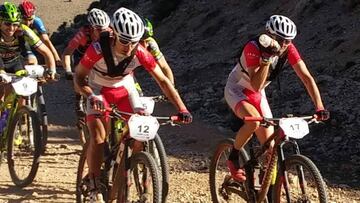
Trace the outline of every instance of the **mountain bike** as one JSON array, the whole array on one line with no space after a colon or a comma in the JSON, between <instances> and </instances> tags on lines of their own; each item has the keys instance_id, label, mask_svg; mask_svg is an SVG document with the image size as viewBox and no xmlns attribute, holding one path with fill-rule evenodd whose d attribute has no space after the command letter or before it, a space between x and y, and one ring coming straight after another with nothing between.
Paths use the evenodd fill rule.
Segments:
<instances>
[{"instance_id":1,"label":"mountain bike","mask_svg":"<svg viewBox=\"0 0 360 203\"><path fill-rule=\"evenodd\" d=\"M159 169L156 162L150 153L143 151L132 153L132 145L135 140L143 142L145 150L148 141L155 138L159 125L172 124L176 117L160 117L133 115L126 112L119 111L116 107L112 107L110 116L111 120L111 130L105 145L103 162L101 170L101 190L106 201L110 202L114 200L118 202L162 202L161 185L159 178ZM89 193L89 186L90 180L87 174L88 167L86 161L86 153L88 144L85 144L83 151L80 157L77 176L76 191L77 202L84 202L88 201ZM116 129L116 125L120 119L125 121L123 115L132 115L120 134ZM158 120L166 120L159 124Z\"/></svg>"},{"instance_id":2,"label":"mountain bike","mask_svg":"<svg viewBox=\"0 0 360 203\"><path fill-rule=\"evenodd\" d=\"M6 152L9 171L12 180L17 186L24 187L30 184L35 177L40 163L39 159L41 151L41 133L39 119L36 113L29 104L30 104L30 96L37 92L37 86L38 82L36 78L43 77L44 69L40 66L25 66L26 70L22 70L21 75L8 73L4 74L1 74L2 88L7 92L9 92L5 98L4 102L0 105L1 117L0 121L1 125L1 135L0 144L1 156L3 156ZM25 99L25 105L19 105L19 103L23 103ZM11 85L5 83L10 83Z\"/></svg>"},{"instance_id":3,"label":"mountain bike","mask_svg":"<svg viewBox=\"0 0 360 203\"><path fill-rule=\"evenodd\" d=\"M326 190L326 186L319 171L314 163L308 158L300 154L299 147L295 139L301 139L309 133L309 129L308 124L317 120L314 116L294 117L291 116L282 118L245 117L243 121L260 121L262 126L275 126L276 130L268 139L263 146L254 146L250 141L249 146L250 155L245 149L241 149L239 155L239 162L241 167L245 169L246 178L245 182L237 182L232 178L225 163L229 155L234 142L233 138L221 141L218 145L211 161L210 172L210 185L212 201L217 203L222 202L261 202L319 202L323 203L328 202L328 198ZM271 141L275 142L273 150L268 154Z\"/></svg>"},{"instance_id":4,"label":"mountain bike","mask_svg":"<svg viewBox=\"0 0 360 203\"><path fill-rule=\"evenodd\" d=\"M159 177L161 185L162 197L162 203L166 202L169 189L169 168L166 151L160 136L157 132L154 139L149 140L144 143L144 151L150 153L154 159L158 167L161 171ZM149 115L153 113L155 105L155 103L164 102L168 100L162 95L154 96L140 97L142 103L144 108ZM123 129L126 129L126 122L120 119L116 121L114 119L112 125L114 128L114 132L111 133L117 134L116 133L120 134L124 133ZM81 128L83 132L83 137L86 142L89 138L89 132L85 121ZM86 99L83 103L83 105L86 105ZM173 123L171 125L173 126L178 125Z\"/></svg>"}]
</instances>

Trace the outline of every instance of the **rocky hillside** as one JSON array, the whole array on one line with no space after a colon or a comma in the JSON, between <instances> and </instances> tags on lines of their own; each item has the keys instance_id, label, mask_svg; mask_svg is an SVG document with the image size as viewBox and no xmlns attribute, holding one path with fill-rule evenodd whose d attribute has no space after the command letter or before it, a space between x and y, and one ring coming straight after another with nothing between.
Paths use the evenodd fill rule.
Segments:
<instances>
[{"instance_id":1,"label":"rocky hillside","mask_svg":"<svg viewBox=\"0 0 360 203\"><path fill-rule=\"evenodd\" d=\"M334 183L341 183L360 187L359 177L360 171L360 137L358 133L360 129L360 106L356 104L359 99L358 93L360 88L360 39L359 35L360 23L360 2L353 0L335 0L331 1L319 0L302 0L294 1L276 0L272 1L252 0L248 1L220 0L187 0L167 1L159 0L117 1L105 0L98 4L110 13L121 5L129 7L154 21L155 27L155 35L166 58L172 67L176 77L176 87L197 119L204 120L212 125L217 125L224 133L228 133L228 116L229 112L223 98L223 89L228 75L235 63L235 58L244 43L252 36L264 31L266 19L273 14L281 14L290 17L296 24L298 28L298 36L294 41L308 67L318 83L325 105L331 112L331 120L323 125L318 125L312 128L312 133L300 142L303 153L309 155L321 168L327 179ZM275 116L279 116L285 113L309 114L314 112L314 108L303 86L290 67L268 88L267 93ZM60 49L64 46L63 41L70 38L72 33L81 25L82 16L78 16L71 26L63 26L52 36ZM140 71L139 77L145 90L150 94L154 94L160 91L152 81L146 79L146 74Z\"/></svg>"}]
</instances>

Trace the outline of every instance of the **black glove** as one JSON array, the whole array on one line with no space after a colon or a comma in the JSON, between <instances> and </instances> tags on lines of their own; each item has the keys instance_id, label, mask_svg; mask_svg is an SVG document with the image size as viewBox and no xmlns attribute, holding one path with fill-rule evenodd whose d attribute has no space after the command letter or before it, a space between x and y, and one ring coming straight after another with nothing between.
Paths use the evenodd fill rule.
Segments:
<instances>
[{"instance_id":1,"label":"black glove","mask_svg":"<svg viewBox=\"0 0 360 203\"><path fill-rule=\"evenodd\" d=\"M325 109L321 110L316 111L315 115L318 117L316 119L319 121L325 121L329 119L330 117L330 112L328 110Z\"/></svg>"},{"instance_id":2,"label":"black glove","mask_svg":"<svg viewBox=\"0 0 360 203\"><path fill-rule=\"evenodd\" d=\"M70 71L66 71L65 76L66 80L73 80L73 72Z\"/></svg>"},{"instance_id":3,"label":"black glove","mask_svg":"<svg viewBox=\"0 0 360 203\"><path fill-rule=\"evenodd\" d=\"M192 121L192 117L191 113L186 110L182 110L184 111L180 111L177 115L179 117L179 121L183 122L184 123L191 123Z\"/></svg>"},{"instance_id":4,"label":"black glove","mask_svg":"<svg viewBox=\"0 0 360 203\"><path fill-rule=\"evenodd\" d=\"M98 111L105 111L105 106L102 95L98 95L92 94L92 95L88 97L88 98L90 102L91 108Z\"/></svg>"}]
</instances>

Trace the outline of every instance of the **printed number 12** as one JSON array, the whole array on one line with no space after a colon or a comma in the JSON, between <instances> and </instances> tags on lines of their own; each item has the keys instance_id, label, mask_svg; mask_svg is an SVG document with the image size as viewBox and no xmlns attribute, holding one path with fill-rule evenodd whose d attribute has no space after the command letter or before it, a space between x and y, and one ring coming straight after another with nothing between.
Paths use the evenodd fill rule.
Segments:
<instances>
[{"instance_id":1,"label":"printed number 12","mask_svg":"<svg viewBox=\"0 0 360 203\"><path fill-rule=\"evenodd\" d=\"M145 126L140 125L138 126L139 132L145 133L149 133L149 126L145 125Z\"/></svg>"}]
</instances>

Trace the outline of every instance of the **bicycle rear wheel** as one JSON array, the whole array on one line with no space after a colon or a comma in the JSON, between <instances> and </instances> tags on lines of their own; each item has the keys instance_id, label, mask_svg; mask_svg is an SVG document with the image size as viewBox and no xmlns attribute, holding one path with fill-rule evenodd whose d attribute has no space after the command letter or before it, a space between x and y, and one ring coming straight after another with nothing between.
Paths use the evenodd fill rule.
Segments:
<instances>
[{"instance_id":1,"label":"bicycle rear wheel","mask_svg":"<svg viewBox=\"0 0 360 203\"><path fill-rule=\"evenodd\" d=\"M23 106L19 108L9 126L8 135L8 149L7 158L10 175L12 180L17 186L24 187L28 185L32 182L36 175L39 166L40 160L39 158L42 150L41 143L41 133L39 121L36 112L32 110L27 106Z\"/></svg>"},{"instance_id":2,"label":"bicycle rear wheel","mask_svg":"<svg viewBox=\"0 0 360 203\"><path fill-rule=\"evenodd\" d=\"M225 139L218 144L212 159L210 167L210 186L212 201L215 203L233 202L235 203L242 202L246 202L248 198L245 191L245 183L240 183L232 179L230 172L226 164L231 150L233 146L234 140L232 139ZM246 151L242 148L240 151L239 156L240 165L242 165L249 159Z\"/></svg>"},{"instance_id":3,"label":"bicycle rear wheel","mask_svg":"<svg viewBox=\"0 0 360 203\"><path fill-rule=\"evenodd\" d=\"M158 167L161 171L161 176L159 177L161 185L162 193L162 203L166 203L169 187L169 169L166 152L164 146L160 137L157 133L155 137L153 140L149 141L149 151L150 153L153 157Z\"/></svg>"},{"instance_id":4,"label":"bicycle rear wheel","mask_svg":"<svg viewBox=\"0 0 360 203\"><path fill-rule=\"evenodd\" d=\"M145 152L137 152L131 156L130 170L129 170L127 183L121 183L119 188L118 195L118 202L132 202L161 203L161 194L160 183L158 175L158 168L153 158L149 153ZM127 188L121 187L127 184ZM125 199L127 201L122 201Z\"/></svg>"},{"instance_id":5,"label":"bicycle rear wheel","mask_svg":"<svg viewBox=\"0 0 360 203\"><path fill-rule=\"evenodd\" d=\"M285 159L285 170L283 174L279 171L273 193L274 198L275 202L289 202L289 200L292 202L306 203L311 202L317 202L324 203L328 202L328 199L326 190L326 186L319 171L314 163L308 158L302 155L293 155Z\"/></svg>"}]
</instances>

